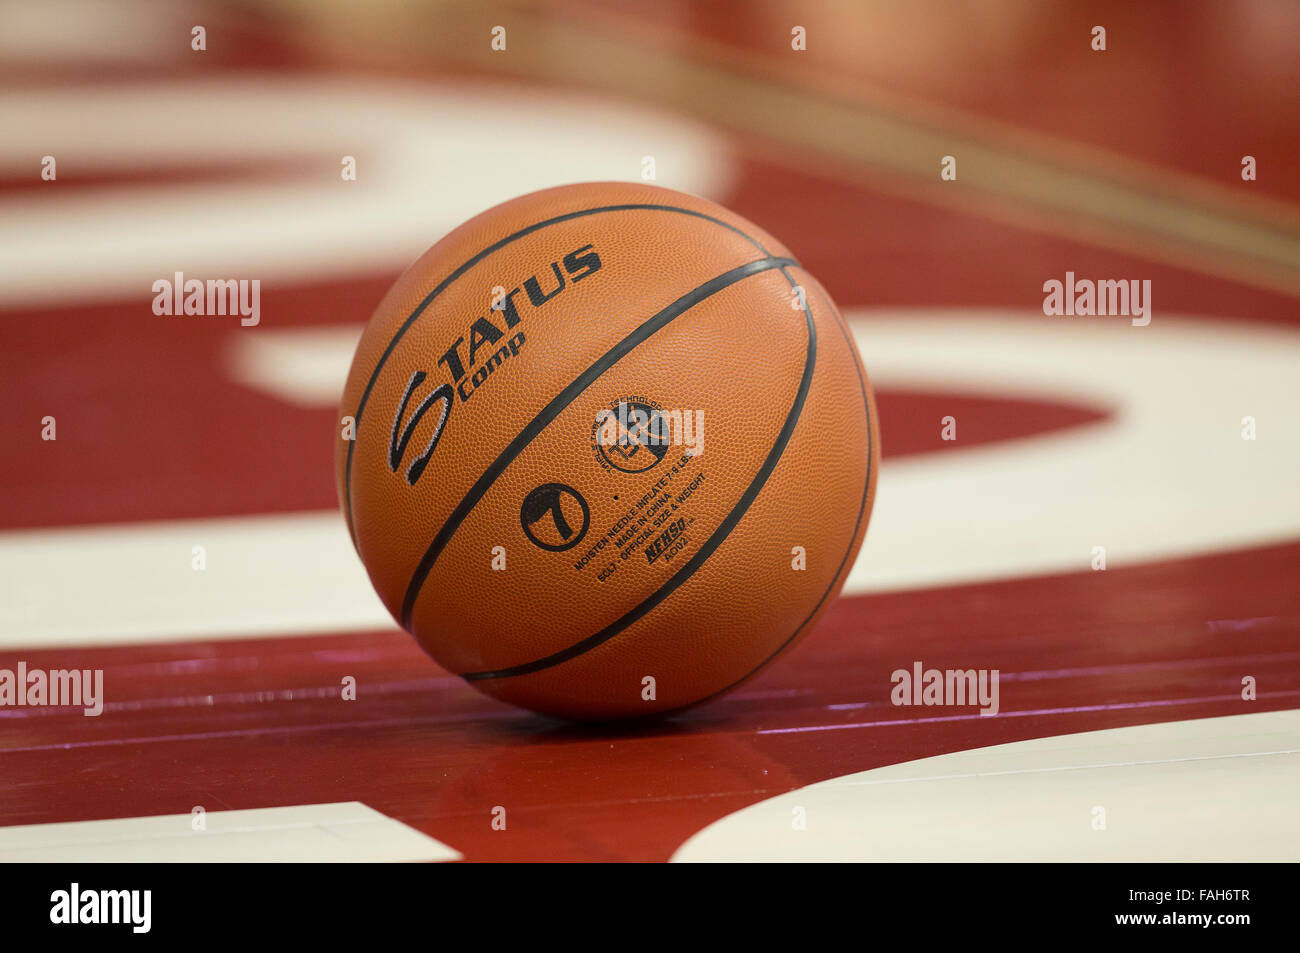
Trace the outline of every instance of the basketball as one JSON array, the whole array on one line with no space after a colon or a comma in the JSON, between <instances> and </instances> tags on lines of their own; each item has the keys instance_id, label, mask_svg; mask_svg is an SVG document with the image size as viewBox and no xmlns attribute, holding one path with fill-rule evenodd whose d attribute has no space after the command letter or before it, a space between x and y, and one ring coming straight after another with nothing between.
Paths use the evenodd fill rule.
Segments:
<instances>
[{"instance_id":1,"label":"basketball","mask_svg":"<svg viewBox=\"0 0 1300 953\"><path fill-rule=\"evenodd\" d=\"M546 714L580 720L618 719L672 711L715 697L747 680L808 632L841 588L862 543L872 507L880 449L872 391L847 325L827 293L779 240L710 201L642 183L591 183L542 190L494 207L453 230L415 262L383 297L362 336L342 395L335 471L340 503L354 545L384 605L439 664L493 697Z\"/></svg>"}]
</instances>

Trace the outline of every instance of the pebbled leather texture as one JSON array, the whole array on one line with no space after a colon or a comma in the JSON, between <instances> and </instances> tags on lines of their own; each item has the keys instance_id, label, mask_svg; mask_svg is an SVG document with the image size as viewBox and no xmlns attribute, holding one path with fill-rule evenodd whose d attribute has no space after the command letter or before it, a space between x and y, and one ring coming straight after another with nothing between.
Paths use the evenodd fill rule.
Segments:
<instances>
[{"instance_id":1,"label":"pebbled leather texture","mask_svg":"<svg viewBox=\"0 0 1300 953\"><path fill-rule=\"evenodd\" d=\"M336 464L340 498L361 557L382 600L439 663L495 697L546 713L576 719L618 719L678 709L734 687L803 635L840 588L866 533L878 467L879 436L870 386L846 327L825 291L771 235L713 203L652 185L596 182L538 191L489 210L449 234L412 265L381 301L357 349L339 412L356 418L355 441L338 440ZM596 415L620 403L703 416L702 453L671 442L658 454L634 443L600 452ZM438 439L421 472L413 470L446 412ZM511 309L493 311L494 291L510 293Z\"/></svg>"}]
</instances>

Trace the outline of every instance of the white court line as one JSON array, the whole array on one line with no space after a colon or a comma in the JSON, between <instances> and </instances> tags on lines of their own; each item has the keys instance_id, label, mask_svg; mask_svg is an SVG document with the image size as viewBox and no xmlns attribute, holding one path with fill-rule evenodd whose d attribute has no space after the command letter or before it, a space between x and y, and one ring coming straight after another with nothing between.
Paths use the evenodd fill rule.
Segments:
<instances>
[{"instance_id":1,"label":"white court line","mask_svg":"<svg viewBox=\"0 0 1300 953\"><path fill-rule=\"evenodd\" d=\"M338 513L331 512L146 523L0 534L0 576L6 591L0 602L0 646L100 645L258 636L304 635L387 628L395 625L371 586ZM206 570L196 572L191 565L194 546L204 547Z\"/></svg>"},{"instance_id":2,"label":"white court line","mask_svg":"<svg viewBox=\"0 0 1300 953\"><path fill-rule=\"evenodd\" d=\"M538 189L580 181L640 181L643 156L654 155L659 184L696 194L717 195L727 190L736 166L723 138L697 123L614 100L512 88L507 96L492 85L245 73L81 86L39 86L0 95L0 167L36 176L41 155L54 155L61 175L222 161L299 160L302 174L289 182L241 181L122 185L68 192L46 182L37 194L0 195L0 307L152 298L151 283L179 271L196 278L258 278L266 285L400 270L451 229L490 206ZM356 180L341 179L343 156L356 159ZM166 136L141 135L147 129L167 129Z\"/></svg>"},{"instance_id":3,"label":"white court line","mask_svg":"<svg viewBox=\"0 0 1300 953\"><path fill-rule=\"evenodd\" d=\"M959 439L948 450L892 461L883 466L865 547L845 587L848 592L895 590L1090 570L1094 547L1105 547L1108 568L1279 543L1300 538L1300 414L1300 332L1290 329L1159 315L1144 329L1115 318L1021 318L996 311L915 311L905 318L851 311L860 351L876 386L1068 401L1114 409L1109 421L996 444L963 448ZM1242 440L1242 420L1247 414L1257 421L1257 440Z\"/></svg>"},{"instance_id":4,"label":"white court line","mask_svg":"<svg viewBox=\"0 0 1300 953\"><path fill-rule=\"evenodd\" d=\"M121 862L175 863L180 862L344 862L449 861L462 859L458 851L357 801L257 809L205 812L203 830L195 830L193 813L77 822L0 827L0 862L116 863Z\"/></svg>"},{"instance_id":5,"label":"white court line","mask_svg":"<svg viewBox=\"0 0 1300 953\"><path fill-rule=\"evenodd\" d=\"M1300 858L1300 753L1292 746L1300 733L1300 709L1165 723L1054 736L951 753L834 778L771 798L718 820L687 840L671 858L680 862L812 861L969 862L1056 861L1156 862L1294 861ZM803 830L792 822L802 816Z\"/></svg>"},{"instance_id":6,"label":"white court line","mask_svg":"<svg viewBox=\"0 0 1300 953\"><path fill-rule=\"evenodd\" d=\"M1200 761L1221 761L1238 758L1264 757L1300 754L1300 749L1282 749L1274 751L1266 751L1129 761L1103 762L998 771L985 771L917 777L887 778L866 778L865 775L853 780L843 779L842 784L861 785L903 784L1046 773L1068 771L1089 771L1101 769L1176 764Z\"/></svg>"}]
</instances>

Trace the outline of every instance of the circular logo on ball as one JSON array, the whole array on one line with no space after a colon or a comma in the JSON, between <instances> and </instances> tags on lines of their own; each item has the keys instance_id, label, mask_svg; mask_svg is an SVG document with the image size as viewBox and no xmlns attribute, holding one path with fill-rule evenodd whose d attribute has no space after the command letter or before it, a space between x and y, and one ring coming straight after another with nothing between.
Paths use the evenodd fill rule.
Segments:
<instances>
[{"instance_id":1,"label":"circular logo on ball","mask_svg":"<svg viewBox=\"0 0 1300 953\"><path fill-rule=\"evenodd\" d=\"M542 549L555 552L564 551L578 544L586 534L589 527L590 513L587 501L573 488L561 483L548 483L535 488L524 498L520 515L522 529L529 540Z\"/></svg>"},{"instance_id":2,"label":"circular logo on ball","mask_svg":"<svg viewBox=\"0 0 1300 953\"><path fill-rule=\"evenodd\" d=\"M639 473L649 470L662 460L669 450L670 437L667 418L661 413L662 408L653 402L627 397L611 403L597 414L592 430L592 441L603 464L626 473Z\"/></svg>"}]
</instances>

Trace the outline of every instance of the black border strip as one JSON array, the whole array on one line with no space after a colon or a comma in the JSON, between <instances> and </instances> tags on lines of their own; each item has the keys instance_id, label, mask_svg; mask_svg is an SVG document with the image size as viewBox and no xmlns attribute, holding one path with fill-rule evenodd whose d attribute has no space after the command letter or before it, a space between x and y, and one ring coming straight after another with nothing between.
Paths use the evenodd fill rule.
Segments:
<instances>
[{"instance_id":1,"label":"black border strip","mask_svg":"<svg viewBox=\"0 0 1300 953\"><path fill-rule=\"evenodd\" d=\"M550 401L510 442L480 476L448 517L418 563L406 590L401 611L402 626L409 628L415 602L424 583L436 560L452 536L500 475L529 444L574 400L612 366L658 331L691 308L728 287L752 275L797 264L791 259L770 257L749 262L711 279L679 298L644 322L605 353ZM794 413L802 407L802 393L806 391L806 381ZM490 677L480 672L476 677ZM785 443L778 441L778 449Z\"/></svg>"},{"instance_id":2,"label":"black border strip","mask_svg":"<svg viewBox=\"0 0 1300 953\"><path fill-rule=\"evenodd\" d=\"M493 253L521 238L547 227L581 217L608 212L645 210L666 211L700 218L725 228L741 236L767 257L771 253L754 238L733 224L701 212L680 207L653 203L630 203L578 210L535 223L511 234L484 248L456 268L422 299L391 338L372 371L354 412L353 439L349 441L345 466L344 513L349 533L356 543L351 498L351 466L362 414L378 376L400 340L432 302L456 280L477 264Z\"/></svg>"}]
</instances>

